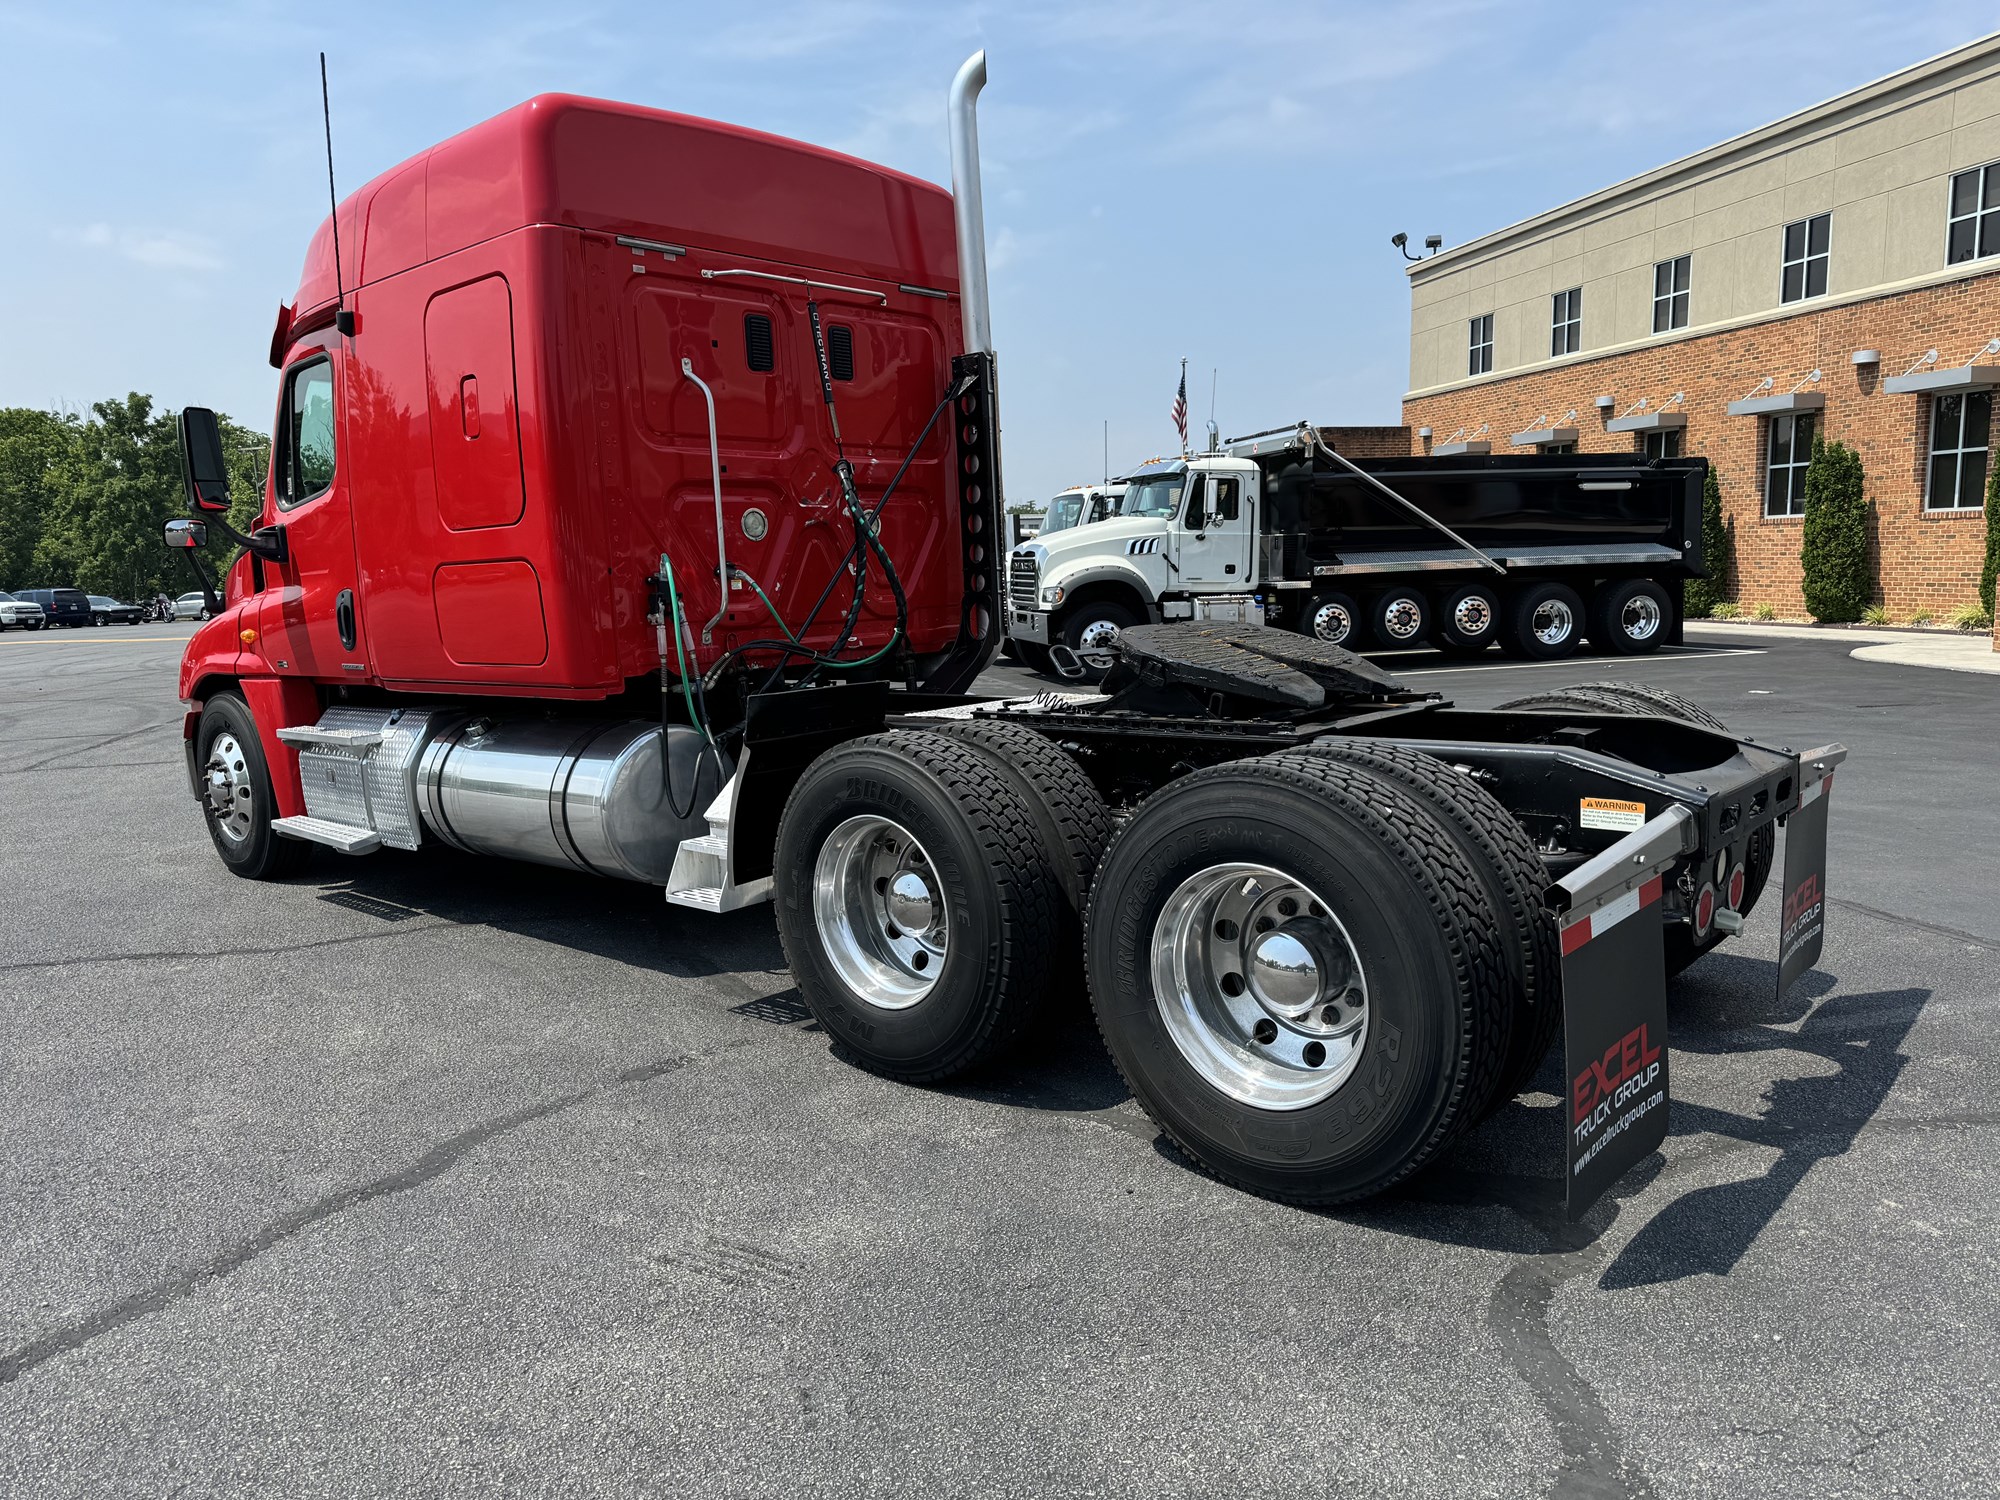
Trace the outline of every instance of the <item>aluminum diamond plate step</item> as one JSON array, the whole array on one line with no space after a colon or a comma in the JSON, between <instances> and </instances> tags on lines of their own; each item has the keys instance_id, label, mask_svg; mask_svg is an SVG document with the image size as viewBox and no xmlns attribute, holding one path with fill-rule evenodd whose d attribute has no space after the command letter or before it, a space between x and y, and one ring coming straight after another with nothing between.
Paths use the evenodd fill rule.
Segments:
<instances>
[{"instance_id":1,"label":"aluminum diamond plate step","mask_svg":"<svg viewBox=\"0 0 2000 1500\"><path fill-rule=\"evenodd\" d=\"M301 815L274 819L271 825L274 831L285 837L323 845L347 854L360 854L372 852L382 846L381 836L373 830L314 817Z\"/></svg>"},{"instance_id":2,"label":"aluminum diamond plate step","mask_svg":"<svg viewBox=\"0 0 2000 1500\"><path fill-rule=\"evenodd\" d=\"M279 739L288 744L359 756L380 746L386 736L383 729L358 729L324 728L316 725L280 728L276 731Z\"/></svg>"}]
</instances>

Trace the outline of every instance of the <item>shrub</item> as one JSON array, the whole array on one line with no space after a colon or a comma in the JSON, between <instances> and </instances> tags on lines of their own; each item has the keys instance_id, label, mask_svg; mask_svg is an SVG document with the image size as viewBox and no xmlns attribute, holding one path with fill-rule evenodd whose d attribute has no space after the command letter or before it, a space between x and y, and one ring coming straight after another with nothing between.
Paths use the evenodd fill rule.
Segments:
<instances>
[{"instance_id":1,"label":"shrub","mask_svg":"<svg viewBox=\"0 0 2000 1500\"><path fill-rule=\"evenodd\" d=\"M1763 603L1755 607L1754 616L1758 621L1770 621L1778 619L1777 612L1774 606L1768 603Z\"/></svg>"},{"instance_id":2,"label":"shrub","mask_svg":"<svg viewBox=\"0 0 2000 1500\"><path fill-rule=\"evenodd\" d=\"M1918 610L1910 616L1908 623L1914 627L1920 627L1927 626L1932 623L1934 616L1927 610Z\"/></svg>"},{"instance_id":3,"label":"shrub","mask_svg":"<svg viewBox=\"0 0 2000 1500\"><path fill-rule=\"evenodd\" d=\"M1730 536L1724 520L1717 471L1712 465L1705 474L1702 503L1702 554L1708 577L1683 581L1683 608L1686 618L1700 618L1714 615L1726 589L1730 567Z\"/></svg>"},{"instance_id":4,"label":"shrub","mask_svg":"<svg viewBox=\"0 0 2000 1500\"><path fill-rule=\"evenodd\" d=\"M1815 438L1806 477L1801 561L1805 602L1810 615L1821 622L1853 622L1860 618L1871 594L1867 550L1867 506L1864 470L1858 453L1839 442Z\"/></svg>"},{"instance_id":5,"label":"shrub","mask_svg":"<svg viewBox=\"0 0 2000 1500\"><path fill-rule=\"evenodd\" d=\"M1986 631L1992 629L1993 619L1991 613L1976 603L1962 607L1952 615L1950 622L1954 628L1966 631Z\"/></svg>"},{"instance_id":6,"label":"shrub","mask_svg":"<svg viewBox=\"0 0 2000 1500\"><path fill-rule=\"evenodd\" d=\"M1720 600L1713 605L1710 612L1712 618L1725 619L1732 619L1737 618L1740 612L1739 607L1734 601Z\"/></svg>"},{"instance_id":7,"label":"shrub","mask_svg":"<svg viewBox=\"0 0 2000 1500\"><path fill-rule=\"evenodd\" d=\"M1864 623L1874 626L1885 626L1892 623L1890 614L1886 607L1881 605L1871 605L1864 612L1862 618Z\"/></svg>"},{"instance_id":8,"label":"shrub","mask_svg":"<svg viewBox=\"0 0 2000 1500\"><path fill-rule=\"evenodd\" d=\"M1989 619L1994 615L1996 608L1996 576L2000 574L2000 467L1996 467L1989 478L1985 503L1986 539L1985 557L1979 587L1979 602Z\"/></svg>"}]
</instances>

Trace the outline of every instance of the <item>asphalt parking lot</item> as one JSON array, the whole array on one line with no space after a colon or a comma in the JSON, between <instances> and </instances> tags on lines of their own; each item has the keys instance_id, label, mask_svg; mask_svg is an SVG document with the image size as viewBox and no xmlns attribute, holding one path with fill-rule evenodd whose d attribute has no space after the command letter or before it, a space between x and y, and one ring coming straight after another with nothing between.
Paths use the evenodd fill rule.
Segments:
<instances>
[{"instance_id":1,"label":"asphalt parking lot","mask_svg":"<svg viewBox=\"0 0 2000 1500\"><path fill-rule=\"evenodd\" d=\"M1828 942L1817 974L1773 1000L1774 911L1675 985L1672 1129L1664 1150L1574 1229L1562 1224L1556 1100L1530 1093L1395 1197L1332 1213L1281 1208L1214 1184L1155 1139L1081 1018L1002 1074L942 1091L893 1086L840 1063L791 990L766 908L717 919L667 908L655 891L441 853L322 859L294 884L238 882L215 860L181 772L174 669L188 626L0 638L0 1494L34 1496L270 1494L1987 1496L1999 1489L1997 1110L2000 681L1850 660L1842 644L1756 638L1625 665L1396 662L1412 680L1477 706L1565 682L1635 675L1701 699L1743 730L1799 746L1837 737L1853 751L1833 794Z\"/></svg>"}]
</instances>

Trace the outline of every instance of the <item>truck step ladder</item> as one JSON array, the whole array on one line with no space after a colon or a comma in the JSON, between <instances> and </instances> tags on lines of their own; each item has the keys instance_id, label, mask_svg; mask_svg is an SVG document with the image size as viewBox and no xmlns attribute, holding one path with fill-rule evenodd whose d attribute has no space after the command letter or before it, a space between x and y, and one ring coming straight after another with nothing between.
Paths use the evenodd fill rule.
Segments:
<instances>
[{"instance_id":1,"label":"truck step ladder","mask_svg":"<svg viewBox=\"0 0 2000 1500\"><path fill-rule=\"evenodd\" d=\"M303 750L313 750L352 761L361 774L358 778L366 827L308 814L275 818L272 823L273 831L281 836L328 847L350 856L373 852L382 846L382 835L374 829L365 764L385 741L384 729L335 728L314 725L278 728L278 739Z\"/></svg>"},{"instance_id":2,"label":"truck step ladder","mask_svg":"<svg viewBox=\"0 0 2000 1500\"><path fill-rule=\"evenodd\" d=\"M738 759L734 772L704 813L710 832L679 842L665 894L668 903L715 913L727 912L770 900L773 882L770 876L738 884L730 877L733 866L731 828L738 792L743 783L749 753L747 749Z\"/></svg>"}]
</instances>

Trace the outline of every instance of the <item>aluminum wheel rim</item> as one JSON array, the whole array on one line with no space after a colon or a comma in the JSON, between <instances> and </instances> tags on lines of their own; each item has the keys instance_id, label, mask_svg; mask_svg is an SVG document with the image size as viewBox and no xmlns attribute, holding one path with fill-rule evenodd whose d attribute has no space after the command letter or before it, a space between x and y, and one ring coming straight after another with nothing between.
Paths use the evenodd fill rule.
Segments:
<instances>
[{"instance_id":1,"label":"aluminum wheel rim","mask_svg":"<svg viewBox=\"0 0 2000 1500\"><path fill-rule=\"evenodd\" d=\"M1367 1040L1369 1012L1365 973L1347 930L1311 889L1273 867L1233 862L1210 866L1185 879L1170 895L1154 925L1150 964L1156 1002L1173 1043L1201 1078L1219 1092L1255 1108L1282 1112L1307 1108L1336 1094L1354 1074Z\"/></svg>"},{"instance_id":2,"label":"aluminum wheel rim","mask_svg":"<svg viewBox=\"0 0 2000 1500\"><path fill-rule=\"evenodd\" d=\"M1559 600L1545 600L1535 608L1532 619L1532 633L1543 645L1559 645L1568 640L1574 632L1574 616L1568 605Z\"/></svg>"},{"instance_id":3,"label":"aluminum wheel rim","mask_svg":"<svg viewBox=\"0 0 2000 1500\"><path fill-rule=\"evenodd\" d=\"M1121 634L1121 627L1115 622L1105 618L1089 621L1079 632L1075 653L1091 666L1108 668L1115 659L1115 645Z\"/></svg>"},{"instance_id":4,"label":"aluminum wheel rim","mask_svg":"<svg viewBox=\"0 0 2000 1500\"><path fill-rule=\"evenodd\" d=\"M1634 641L1650 640L1658 631L1662 622L1662 613L1656 601L1649 596L1640 593L1627 601L1621 615L1621 626L1627 638Z\"/></svg>"},{"instance_id":5,"label":"aluminum wheel rim","mask_svg":"<svg viewBox=\"0 0 2000 1500\"><path fill-rule=\"evenodd\" d=\"M821 847L814 871L814 916L822 946L838 976L861 1001L884 1010L904 1010L922 1001L933 990L948 952L946 910L937 874L925 850L900 824L880 816L866 815L849 818L832 830Z\"/></svg>"},{"instance_id":6,"label":"aluminum wheel rim","mask_svg":"<svg viewBox=\"0 0 2000 1500\"><path fill-rule=\"evenodd\" d=\"M1490 629L1493 621L1492 610L1486 599L1475 595L1462 598L1456 603L1453 612L1453 624L1462 637L1475 638L1484 634Z\"/></svg>"},{"instance_id":7,"label":"aluminum wheel rim","mask_svg":"<svg viewBox=\"0 0 2000 1500\"><path fill-rule=\"evenodd\" d=\"M212 741L203 774L206 806L214 826L233 844L241 844L249 839L254 829L253 813L254 797L245 753L233 733L225 730Z\"/></svg>"},{"instance_id":8,"label":"aluminum wheel rim","mask_svg":"<svg viewBox=\"0 0 2000 1500\"><path fill-rule=\"evenodd\" d=\"M1416 638L1421 632L1423 621L1422 607L1412 599L1401 598L1392 602L1383 612L1382 619L1385 633L1397 641L1406 641Z\"/></svg>"},{"instance_id":9,"label":"aluminum wheel rim","mask_svg":"<svg viewBox=\"0 0 2000 1500\"><path fill-rule=\"evenodd\" d=\"M1335 603L1324 603L1315 612L1312 619L1313 634L1323 641L1338 644L1348 638L1352 630L1352 619L1346 607Z\"/></svg>"}]
</instances>

